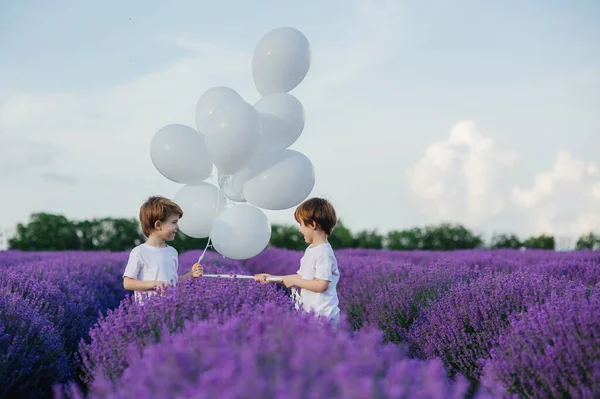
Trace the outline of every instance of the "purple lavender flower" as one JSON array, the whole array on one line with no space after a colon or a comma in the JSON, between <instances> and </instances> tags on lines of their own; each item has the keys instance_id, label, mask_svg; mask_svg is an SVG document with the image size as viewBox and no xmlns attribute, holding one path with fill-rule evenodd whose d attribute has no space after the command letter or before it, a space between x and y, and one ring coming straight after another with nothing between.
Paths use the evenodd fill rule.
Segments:
<instances>
[{"instance_id":1,"label":"purple lavender flower","mask_svg":"<svg viewBox=\"0 0 600 399\"><path fill-rule=\"evenodd\" d=\"M490 358L490 349L497 345L499 336L507 330L510 316L526 311L528 307L541 303L554 291L564 290L566 282L532 273L515 272L510 274L487 273L470 283L460 283L454 286L435 303L424 310L409 332L409 338L415 353L424 358L440 357L451 374L459 372L473 380L478 380L481 374L481 361Z\"/></svg>"},{"instance_id":2,"label":"purple lavender flower","mask_svg":"<svg viewBox=\"0 0 600 399\"><path fill-rule=\"evenodd\" d=\"M0 290L6 302L17 301L10 319L30 320L18 328L2 319L0 334L0 343L21 342L35 325L51 328L43 347L28 347L24 353L39 353L39 359L6 357L20 370L19 378L35 381L34 370L54 363L53 376L46 374L38 386L46 393L50 384L65 381L70 371L61 372L60 359L72 352L80 340L84 380L95 383L96 394L113 392L117 398L131 394L120 381L122 376L157 379L161 364L144 362L149 354L185 375L190 370L190 379L173 379L175 393L202 398L202 392L214 393L211 383L221 388L224 396L251 396L256 392L275 397L282 396L404 397L448 397L464 395L462 372L472 380L479 379L486 359L485 391L477 393L477 399L496 397L505 391L551 396L566 392L574 396L595 393L598 374L597 357L582 326L595 334L595 325L585 324L585 315L598 310L583 306L575 312L576 302L567 296L575 286L592 287L600 281L600 253L587 251L564 253L550 251L478 250L445 252L345 249L336 251L342 276L338 288L341 310L350 330L329 330L312 317L291 310L292 304L280 285L260 285L251 281L204 279L187 282L139 306L123 288L121 277L128 253L90 252L29 252L11 251L0 253ZM303 251L270 249L244 262L228 260L213 252L207 252L202 262L207 273L251 274L261 272L288 274L296 272ZM324 366L330 370L323 387L302 388L320 368L319 359L310 350L334 360ZM530 366L553 362L566 372L558 378L552 368L536 370L535 380L542 382L538 391L531 390ZM186 358L184 344L188 340L202 361L182 369L172 363ZM382 335L386 341L409 343L414 352L429 360L404 359L402 347L382 344ZM185 273L201 254L200 250L180 254L180 274ZM459 384L452 384L446 377L444 368L459 378ZM264 353L248 349L244 342L268 349ZM256 373L240 369L239 365L257 366ZM560 314L574 314L573 319L559 320ZM241 390L236 390L237 376L241 375ZM527 342L532 348L516 353ZM278 310L271 313L264 311L268 305ZM549 350L541 344L553 340ZM180 341L181 349L172 349ZM256 322L250 315L259 314ZM568 345L576 350L563 350Z\"/></svg>"},{"instance_id":3,"label":"purple lavender flower","mask_svg":"<svg viewBox=\"0 0 600 399\"><path fill-rule=\"evenodd\" d=\"M447 379L441 363L405 359L405 352L397 345L383 345L381 333L375 330L366 330L358 334L352 334L343 329L336 329L312 316L280 307L274 304L251 308L246 306L237 314L221 322L214 319L187 323L183 332L166 337L159 343L146 347L141 355L134 351L129 365L120 381L112 382L110 378L97 376L89 397L141 398L159 397L232 398L414 398L423 397L434 398L463 397L468 385L463 377L457 384Z\"/></svg>"},{"instance_id":4,"label":"purple lavender flower","mask_svg":"<svg viewBox=\"0 0 600 399\"><path fill-rule=\"evenodd\" d=\"M299 268L300 260L303 255L303 252L284 249L269 248L254 257L244 261L244 266L251 274L264 273L269 273L275 275L284 275L296 273Z\"/></svg>"},{"instance_id":5,"label":"purple lavender flower","mask_svg":"<svg viewBox=\"0 0 600 399\"><path fill-rule=\"evenodd\" d=\"M53 323L57 331L64 340L68 356L72 354L77 350L77 342L86 335L89 326L82 322L80 310L75 303L68 300L66 295L54 284L49 281L39 279L32 275L24 272L15 268L11 268L4 271L0 279L0 288L4 288L7 291L20 295L30 307Z\"/></svg>"},{"instance_id":6,"label":"purple lavender flower","mask_svg":"<svg viewBox=\"0 0 600 399\"><path fill-rule=\"evenodd\" d=\"M163 340L165 332L172 333L183 330L186 321L213 318L220 320L225 320L240 311L244 305L251 306L273 302L283 309L292 307L292 302L272 286L263 286L252 281L207 279L188 280L166 290L163 295L150 297L141 305L135 302L133 297L126 298L115 311L109 311L106 317L101 317L98 322L90 331L91 343L81 345L80 351L86 375L85 381L90 382L97 371L103 370L110 379L118 379L128 363L126 358L130 345L139 350L148 345Z\"/></svg>"},{"instance_id":7,"label":"purple lavender flower","mask_svg":"<svg viewBox=\"0 0 600 399\"><path fill-rule=\"evenodd\" d=\"M600 284L591 291L582 286L577 286L563 293L554 293L546 303L533 307L526 312L511 318L511 328L499 339L499 346L491 351L491 358L485 367L484 387L499 395L510 393L525 397L560 398L564 397L581 398L594 398L600 396Z\"/></svg>"},{"instance_id":8,"label":"purple lavender flower","mask_svg":"<svg viewBox=\"0 0 600 399\"><path fill-rule=\"evenodd\" d=\"M417 267L413 266L405 267L396 267L393 273L388 274L387 279L381 281L379 289L375 289L374 283L368 284L373 296L366 303L366 319L369 324L377 326L381 330L385 332L386 340L397 343L407 341L407 334L409 329L422 310L446 291L454 284L474 278L477 274L470 270L464 265L445 262L437 262L427 266ZM351 296L344 292L344 298Z\"/></svg>"},{"instance_id":9,"label":"purple lavender flower","mask_svg":"<svg viewBox=\"0 0 600 399\"><path fill-rule=\"evenodd\" d=\"M8 291L6 287L0 287L0 354L0 397L25 397L32 398L41 397L50 393L50 388L54 382L67 382L71 376L71 372L64 348L64 343L52 323L31 307L30 303L17 294Z\"/></svg>"}]
</instances>

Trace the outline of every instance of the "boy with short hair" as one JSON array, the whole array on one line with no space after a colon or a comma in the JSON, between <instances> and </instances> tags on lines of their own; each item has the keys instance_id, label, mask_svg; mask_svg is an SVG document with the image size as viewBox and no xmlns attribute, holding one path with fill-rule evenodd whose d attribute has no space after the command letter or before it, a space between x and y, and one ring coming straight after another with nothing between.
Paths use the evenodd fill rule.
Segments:
<instances>
[{"instance_id":1,"label":"boy with short hair","mask_svg":"<svg viewBox=\"0 0 600 399\"><path fill-rule=\"evenodd\" d=\"M174 239L178 229L178 221L183 215L181 208L171 200L160 196L151 196L140 207L139 217L143 233L148 240L132 249L123 276L123 285L126 290L134 291L134 298L141 303L142 292L153 294L164 285L169 284L175 285L179 281L192 277L194 278L201 277L203 273L203 268L199 263L195 263L189 272L182 276L178 276L178 251L165 243Z\"/></svg>"},{"instance_id":2,"label":"boy with short hair","mask_svg":"<svg viewBox=\"0 0 600 399\"><path fill-rule=\"evenodd\" d=\"M337 261L328 239L337 222L337 216L334 208L327 200L320 198L311 198L299 205L295 211L294 216L299 225L299 230L306 242L310 244L306 249L299 268L296 274L281 277L281 282L287 287L300 287L300 301L303 309L308 312L314 311L317 315L326 317L335 325L339 324L340 308L336 289L340 276ZM270 274L262 273L255 275L255 280L265 284Z\"/></svg>"}]
</instances>

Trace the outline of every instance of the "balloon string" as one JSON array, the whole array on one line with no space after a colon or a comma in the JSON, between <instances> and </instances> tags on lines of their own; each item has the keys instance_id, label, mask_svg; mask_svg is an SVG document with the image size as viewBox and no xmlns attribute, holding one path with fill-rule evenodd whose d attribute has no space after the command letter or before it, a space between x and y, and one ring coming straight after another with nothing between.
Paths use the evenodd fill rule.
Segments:
<instances>
[{"instance_id":1,"label":"balloon string","mask_svg":"<svg viewBox=\"0 0 600 399\"><path fill-rule=\"evenodd\" d=\"M216 197L215 206L213 210L213 214L211 226L212 226L216 217L217 211L219 207L219 198L220 188L218 182L216 181L215 180L214 176L215 172L215 168L211 171L211 175L209 178L212 182L216 184L216 191L217 195ZM198 263L200 263L204 257L206 252L208 248L211 243L211 237L210 232L208 238L208 239L205 247L198 259Z\"/></svg>"},{"instance_id":2,"label":"balloon string","mask_svg":"<svg viewBox=\"0 0 600 399\"><path fill-rule=\"evenodd\" d=\"M203 251L198 260L198 263L200 263L204 257L205 254L209 246L211 241L211 237L209 235L207 242L207 243Z\"/></svg>"}]
</instances>

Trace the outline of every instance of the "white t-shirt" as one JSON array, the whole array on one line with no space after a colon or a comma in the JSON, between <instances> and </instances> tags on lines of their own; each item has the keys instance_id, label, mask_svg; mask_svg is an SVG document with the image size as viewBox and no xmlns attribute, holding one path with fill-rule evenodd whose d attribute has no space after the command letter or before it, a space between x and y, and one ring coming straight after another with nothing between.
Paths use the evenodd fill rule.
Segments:
<instances>
[{"instance_id":1,"label":"white t-shirt","mask_svg":"<svg viewBox=\"0 0 600 399\"><path fill-rule=\"evenodd\" d=\"M164 248L154 247L144 243L137 246L131 250L128 261L123 276L139 280L148 281L156 280L176 285L178 281L178 253L176 249L168 245ZM142 294L138 290L134 294L135 299L141 301ZM152 294L153 292L147 292Z\"/></svg>"},{"instance_id":2,"label":"white t-shirt","mask_svg":"<svg viewBox=\"0 0 600 399\"><path fill-rule=\"evenodd\" d=\"M300 299L304 310L309 312L314 310L317 314L330 318L336 317L340 311L338 306L339 302L337 294L336 287L340 277L337 261L330 243L325 243L315 246L309 246L301 260L301 264L300 268L297 272L305 280L312 280L315 278L329 281L328 289L324 292L320 293L314 292L304 289L300 289Z\"/></svg>"}]
</instances>

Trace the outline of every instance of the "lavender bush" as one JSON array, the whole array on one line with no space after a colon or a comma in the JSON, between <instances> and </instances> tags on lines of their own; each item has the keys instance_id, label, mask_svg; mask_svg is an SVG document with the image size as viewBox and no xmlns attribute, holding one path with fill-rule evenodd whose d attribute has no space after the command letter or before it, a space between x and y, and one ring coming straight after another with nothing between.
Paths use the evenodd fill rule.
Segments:
<instances>
[{"instance_id":1,"label":"lavender bush","mask_svg":"<svg viewBox=\"0 0 600 399\"><path fill-rule=\"evenodd\" d=\"M0 321L0 349L10 354L0 362L0 395L19 385L28 398L47 393L52 383L62 383L78 374L93 386L92 396L110 393L117 397L131 397L133 387L160 397L156 392L178 392L195 398L220 386L219 397L236 394L236 382L245 388L242 395L295 396L325 395L352 397L445 397L442 386L460 398L466 393L461 373L476 383L485 367L485 389L476 395L477 399L500 397L507 391L526 397L571 395L583 397L596 393L598 376L597 354L589 342L597 342L598 320L584 315L598 313L592 296L584 300L580 294L600 283L600 252L557 253L550 251L483 250L443 252L346 249L336 251L341 273L338 289L345 328L333 331L311 317L292 310L292 303L280 285L261 285L249 280L200 279L184 283L148 300L140 307L122 287L122 275L128 253L90 252L0 252ZM251 274L261 272L289 275L297 270L303 252L271 249L245 262L231 261L209 251L202 261L207 273ZM331 368L323 386L299 390L322 367L311 349L331 360L323 366ZM180 254L180 274L186 273L201 254L200 250ZM82 363L68 365L67 358L77 347ZM404 353L404 344L423 359L407 359ZM150 393L135 379L155 384ZM173 367L182 378L165 378ZM445 372L460 379L458 384L450 383ZM256 366L258 371L239 369L239 365ZM557 369L538 367L548 363L558 364ZM568 314L572 317L560 321L558 314ZM535 376L527 370L538 366ZM573 354L561 348L574 347ZM530 344L529 351L518 349ZM402 345L387 345L386 340Z\"/></svg>"},{"instance_id":2,"label":"lavender bush","mask_svg":"<svg viewBox=\"0 0 600 399\"><path fill-rule=\"evenodd\" d=\"M49 392L52 384L63 382L67 376L76 377L79 361L77 352L79 340L86 337L90 326L96 321L99 313L117 304L125 295L118 273L127 255L122 253L46 252L31 252L9 251L0 253L0 289L6 293L28 310L9 313L4 318L6 332L2 338L4 343L30 341L31 345L21 346L22 353L14 353L16 346L10 347L11 354L3 359L6 370L16 370L0 374L0 379L5 379L5 386L21 385L29 392L24 396L34 398ZM44 337L32 339L35 333L22 327L19 323L32 318L32 327L44 325ZM29 383L24 381L29 381L37 387L29 390ZM26 364L34 359L35 365Z\"/></svg>"},{"instance_id":3,"label":"lavender bush","mask_svg":"<svg viewBox=\"0 0 600 399\"><path fill-rule=\"evenodd\" d=\"M600 281L600 257L598 253L582 251L578 252L557 252L537 250L530 250L523 252L512 250L480 250L476 251L457 253L453 261L463 261L472 267L484 271L490 271L511 273L517 271L540 273L559 278L563 277L589 286L593 286Z\"/></svg>"},{"instance_id":4,"label":"lavender bush","mask_svg":"<svg viewBox=\"0 0 600 399\"><path fill-rule=\"evenodd\" d=\"M406 275L401 278L390 278L384 281L377 290L373 290L373 284L366 284L365 289L369 289L374 293L366 305L366 314L364 318L371 325L375 325L385 333L386 340L398 343L408 341L408 332L414 321L426 307L449 289L453 285L461 281L468 281L472 278L476 278L477 274L461 264L456 265L443 262L438 262L428 266L420 267L411 267L406 270ZM344 290L344 298L353 296L352 288L358 284L354 283Z\"/></svg>"},{"instance_id":5,"label":"lavender bush","mask_svg":"<svg viewBox=\"0 0 600 399\"><path fill-rule=\"evenodd\" d=\"M64 343L54 325L31 306L30 302L24 299L19 295L11 292L5 287L0 287L0 354L0 398L23 397L33 398L49 394L51 385L56 382L66 382L71 376L71 371L64 348Z\"/></svg>"},{"instance_id":6,"label":"lavender bush","mask_svg":"<svg viewBox=\"0 0 600 399\"><path fill-rule=\"evenodd\" d=\"M284 249L280 249L273 248L264 251L254 257L243 262L244 266L249 272L254 274L266 272L275 275L283 275L296 273L300 265L300 260L303 255L303 252Z\"/></svg>"},{"instance_id":7,"label":"lavender bush","mask_svg":"<svg viewBox=\"0 0 600 399\"><path fill-rule=\"evenodd\" d=\"M68 300L66 295L54 284L47 280L43 280L15 268L3 270L3 274L0 278L0 287L22 297L29 307L45 317L51 322L64 341L66 350L69 356L76 352L78 341L86 335L90 325L83 320L81 310L76 303Z\"/></svg>"},{"instance_id":8,"label":"lavender bush","mask_svg":"<svg viewBox=\"0 0 600 399\"><path fill-rule=\"evenodd\" d=\"M441 363L405 359L405 352L398 346L381 344L381 334L373 329L354 336L341 329L337 331L325 322L316 321L312 316L282 308L274 304L244 309L221 323L215 320L187 323L183 333L167 337L157 344L148 346L141 355L134 351L128 368L119 382L114 383L110 377L98 377L89 397L147 398L154 397L235 398L408 398L420 397L437 398L462 398L468 386L463 378L456 384L447 379Z\"/></svg>"},{"instance_id":9,"label":"lavender bush","mask_svg":"<svg viewBox=\"0 0 600 399\"><path fill-rule=\"evenodd\" d=\"M127 259L127 253L89 252L74 252L70 251L61 253L61 256L51 255L46 259L26 262L12 266L22 272L34 275L37 279L50 281L57 285L66 294L70 301L74 302L85 309L86 315L92 324L98 317L98 313L116 307L126 294L122 284L122 275Z\"/></svg>"},{"instance_id":10,"label":"lavender bush","mask_svg":"<svg viewBox=\"0 0 600 399\"><path fill-rule=\"evenodd\" d=\"M164 338L165 331L171 333L182 331L186 321L212 318L223 320L238 312L244 305L251 306L262 303L275 303L283 309L292 307L292 302L272 286L262 286L252 281L238 280L206 279L185 280L176 287L166 289L164 293L147 298L142 305L136 303L132 296L125 299L117 309L100 318L98 322L90 331L91 343L82 344L80 350L84 366L86 383L92 382L94 374L101 371L114 380L118 379L127 366L127 353L131 345L138 350L152 343L158 342Z\"/></svg>"},{"instance_id":11,"label":"lavender bush","mask_svg":"<svg viewBox=\"0 0 600 399\"><path fill-rule=\"evenodd\" d=\"M508 329L510 316L526 311L528 307L544 302L552 292L558 292L565 289L566 280L560 280L533 273L515 272L511 274L497 273L487 273L469 283L460 283L454 286L435 303L424 310L409 332L409 340L414 347L414 351L421 357L428 358L440 357L451 374L459 372L473 380L478 380L481 375L481 361L490 358L490 351L498 342L498 337Z\"/></svg>"},{"instance_id":12,"label":"lavender bush","mask_svg":"<svg viewBox=\"0 0 600 399\"><path fill-rule=\"evenodd\" d=\"M563 293L554 293L549 301L511 319L511 330L499 338L499 346L491 351L491 359L485 368L484 386L499 395L517 394L521 397L544 398L595 398L600 396L600 307L600 284L591 290L579 285Z\"/></svg>"}]
</instances>

